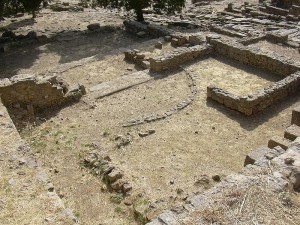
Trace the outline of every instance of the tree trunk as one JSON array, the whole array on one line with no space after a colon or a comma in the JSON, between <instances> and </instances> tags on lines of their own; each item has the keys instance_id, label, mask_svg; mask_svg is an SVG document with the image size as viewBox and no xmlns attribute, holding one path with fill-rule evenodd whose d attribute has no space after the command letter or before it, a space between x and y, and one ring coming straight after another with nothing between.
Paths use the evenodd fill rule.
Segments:
<instances>
[{"instance_id":1,"label":"tree trunk","mask_svg":"<svg viewBox=\"0 0 300 225\"><path fill-rule=\"evenodd\" d=\"M0 0L0 21L2 16L3 16L4 12L4 0Z\"/></svg>"},{"instance_id":2,"label":"tree trunk","mask_svg":"<svg viewBox=\"0 0 300 225\"><path fill-rule=\"evenodd\" d=\"M138 23L139 22L144 22L144 18L142 9L136 9L135 11Z\"/></svg>"},{"instance_id":3,"label":"tree trunk","mask_svg":"<svg viewBox=\"0 0 300 225\"><path fill-rule=\"evenodd\" d=\"M32 17L33 19L36 18L36 13L34 9L32 11Z\"/></svg>"}]
</instances>

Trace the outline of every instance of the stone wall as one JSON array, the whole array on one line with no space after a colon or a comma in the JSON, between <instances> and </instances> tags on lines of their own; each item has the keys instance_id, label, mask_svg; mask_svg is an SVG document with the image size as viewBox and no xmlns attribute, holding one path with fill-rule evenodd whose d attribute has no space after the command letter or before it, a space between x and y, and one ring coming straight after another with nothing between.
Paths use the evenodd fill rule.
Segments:
<instances>
[{"instance_id":1,"label":"stone wall","mask_svg":"<svg viewBox=\"0 0 300 225\"><path fill-rule=\"evenodd\" d=\"M220 54L243 63L243 64L253 66L259 69L279 75L285 77L300 70L300 63L279 55L270 53L263 52L259 49L248 46L245 46L240 43L231 40L211 39L210 38L209 42L213 47L215 53Z\"/></svg>"},{"instance_id":2,"label":"stone wall","mask_svg":"<svg viewBox=\"0 0 300 225\"><path fill-rule=\"evenodd\" d=\"M0 96L4 105L7 107L15 106L13 105L17 104L21 106L26 106L30 105L36 109L42 109L46 108L61 105L73 101L79 100L84 93L85 95L85 90L83 86L77 84L71 87L70 87L60 78L55 75L49 75L41 77L37 77L33 75L24 74L22 75L16 75L9 79L7 78L0 80Z\"/></svg>"},{"instance_id":3,"label":"stone wall","mask_svg":"<svg viewBox=\"0 0 300 225\"><path fill-rule=\"evenodd\" d=\"M150 65L149 61L145 59L145 55L141 53L137 50L129 50L124 52L125 56L125 60L127 60L133 62L139 66L143 67L141 68L147 69L151 66Z\"/></svg>"},{"instance_id":4,"label":"stone wall","mask_svg":"<svg viewBox=\"0 0 300 225\"><path fill-rule=\"evenodd\" d=\"M123 23L127 31L134 34L140 34L138 33L143 32L146 34L153 35L151 36L157 37L168 36L173 32L156 24L149 24L149 25L135 21L124 21L124 23Z\"/></svg>"},{"instance_id":5,"label":"stone wall","mask_svg":"<svg viewBox=\"0 0 300 225\"><path fill-rule=\"evenodd\" d=\"M206 45L195 45L197 46L189 47L182 47L178 48L171 52L169 52L161 56L149 59L150 63L150 69L157 72L160 71L167 69L175 68L184 63L200 57L206 56L212 53L212 49L210 46Z\"/></svg>"},{"instance_id":6,"label":"stone wall","mask_svg":"<svg viewBox=\"0 0 300 225\"><path fill-rule=\"evenodd\" d=\"M244 96L238 96L225 91L222 89L212 86L207 87L207 96L212 99L224 105L229 108L236 110L244 114L249 116L268 107L273 104L296 92L300 89L300 71L289 76L284 79L274 83L264 89L257 92L252 95Z\"/></svg>"}]
</instances>

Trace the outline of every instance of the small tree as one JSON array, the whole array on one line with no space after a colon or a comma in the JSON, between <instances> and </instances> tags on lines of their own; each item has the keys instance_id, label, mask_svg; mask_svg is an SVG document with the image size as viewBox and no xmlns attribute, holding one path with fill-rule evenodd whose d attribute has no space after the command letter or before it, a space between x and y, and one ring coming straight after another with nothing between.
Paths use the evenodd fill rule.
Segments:
<instances>
[{"instance_id":1,"label":"small tree","mask_svg":"<svg viewBox=\"0 0 300 225\"><path fill-rule=\"evenodd\" d=\"M124 9L128 11L133 9L136 14L137 20L141 22L144 21L143 11L141 11L145 8L150 7L171 13L177 11L181 11L184 6L185 2L185 0L97 0L100 6L107 8L126 8Z\"/></svg>"},{"instance_id":2,"label":"small tree","mask_svg":"<svg viewBox=\"0 0 300 225\"><path fill-rule=\"evenodd\" d=\"M32 13L32 17L35 18L36 16L36 12L39 8L41 4L44 1L42 0L19 0L23 5L26 11L30 12Z\"/></svg>"}]
</instances>

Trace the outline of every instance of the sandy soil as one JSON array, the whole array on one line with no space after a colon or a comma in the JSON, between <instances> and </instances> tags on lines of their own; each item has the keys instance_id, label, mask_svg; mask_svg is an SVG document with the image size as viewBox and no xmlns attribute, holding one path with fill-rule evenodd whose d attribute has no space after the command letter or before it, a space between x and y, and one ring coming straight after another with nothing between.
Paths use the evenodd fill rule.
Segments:
<instances>
[{"instance_id":1,"label":"sandy soil","mask_svg":"<svg viewBox=\"0 0 300 225\"><path fill-rule=\"evenodd\" d=\"M274 44L267 41L258 41L260 42L251 45L251 46L256 47L264 51L270 51L280 55L285 56L292 59L292 60L299 61L300 59L300 55L298 49L296 49L282 45L283 44Z\"/></svg>"},{"instance_id":2,"label":"sandy soil","mask_svg":"<svg viewBox=\"0 0 300 225\"><path fill-rule=\"evenodd\" d=\"M269 82L265 79L277 79L263 74L264 79L260 78L253 70L229 65L219 59L208 59L186 66L186 70L197 74L197 84L200 91L196 101L189 107L181 112L163 121L143 125L131 128L122 128L123 123L133 118L153 113L162 112L175 105L189 95L189 89L183 72L171 74L164 79L154 80L139 86L97 101L92 101L86 98L83 102L63 109L40 126L34 127L28 135L28 130L24 131L23 136L36 148L45 167L51 171L58 169L58 173L51 173L53 182L65 196L66 205L78 212L80 219L88 224L96 224L101 221L105 224L121 224L128 220L128 209L121 215L115 214L115 208L119 207L110 202L107 194L101 192L101 182L80 168L79 164L86 152L92 150L91 145L100 146L99 151L110 156L116 167L124 171L125 176L133 187L133 195L148 199L152 202L154 216L163 210L179 203L188 196L201 192L214 184L213 180L207 185L197 185L196 181L205 175L209 177L216 174L222 177L242 169L245 155L257 147L267 144L267 140L274 135L282 135L284 128L288 126L292 109L300 98L299 94L253 117L246 117L206 99L206 86L212 82L219 81L225 88L242 93L245 87L246 93L254 84L259 88ZM131 145L117 149L114 138L119 135L132 137ZM137 132L149 130L154 129L156 133L145 138L140 138ZM235 76L228 78L228 74L235 74ZM242 76L249 78L246 83ZM176 194L181 189L184 193ZM95 202L105 202L102 204L95 204ZM91 109L92 104L95 108Z\"/></svg>"}]
</instances>

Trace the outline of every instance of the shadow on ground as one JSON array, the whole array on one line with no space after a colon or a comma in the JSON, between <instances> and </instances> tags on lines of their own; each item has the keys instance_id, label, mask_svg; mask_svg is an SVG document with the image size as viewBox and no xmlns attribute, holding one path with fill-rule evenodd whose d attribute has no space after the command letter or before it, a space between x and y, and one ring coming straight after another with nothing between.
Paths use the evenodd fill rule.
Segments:
<instances>
[{"instance_id":1,"label":"shadow on ground","mask_svg":"<svg viewBox=\"0 0 300 225\"><path fill-rule=\"evenodd\" d=\"M81 31L67 31L56 34L51 38L54 40L47 44L41 44L36 41L30 44L26 43L13 47L8 51L0 54L0 79L5 78L9 78L17 74L21 70L29 70L34 65L38 65L43 59L45 64L54 64L54 66L80 60L87 57L96 56L97 60L100 60L110 55L116 54L116 50L123 48L130 48L131 44L141 43L150 39L148 38L138 38L129 34L125 31L118 27L104 27L103 29L97 32Z\"/></svg>"}]
</instances>

